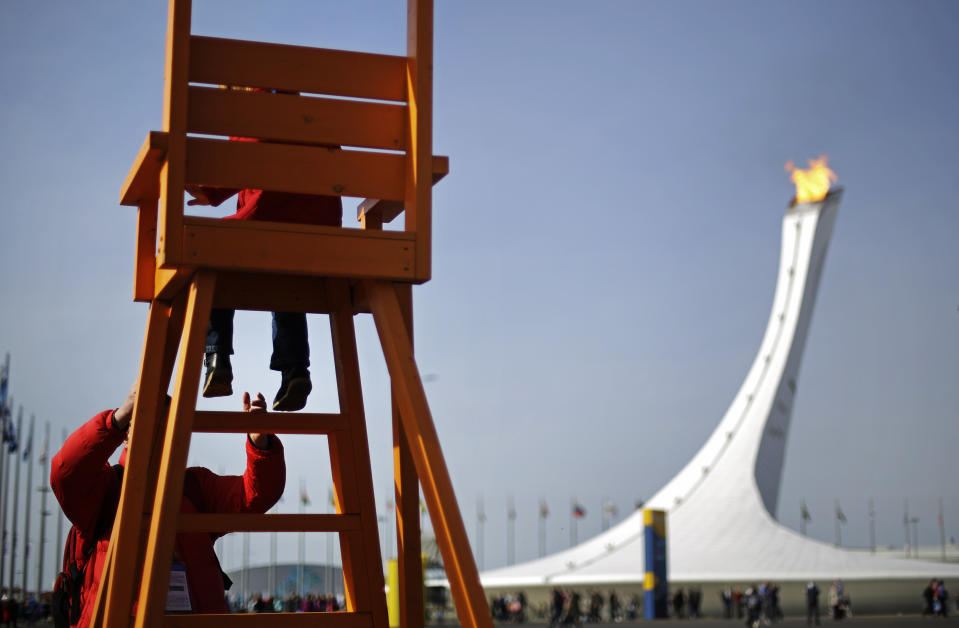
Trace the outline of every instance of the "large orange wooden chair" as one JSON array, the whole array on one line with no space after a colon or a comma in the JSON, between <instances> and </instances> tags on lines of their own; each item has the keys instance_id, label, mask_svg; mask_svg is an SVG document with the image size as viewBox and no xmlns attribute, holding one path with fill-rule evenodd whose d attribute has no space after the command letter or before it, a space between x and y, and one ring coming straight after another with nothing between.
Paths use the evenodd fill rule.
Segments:
<instances>
[{"instance_id":1,"label":"large orange wooden chair","mask_svg":"<svg viewBox=\"0 0 959 628\"><path fill-rule=\"evenodd\" d=\"M422 487L462 626L491 627L489 613L413 355L411 285L430 279L431 185L448 171L448 159L432 156L432 0L408 0L408 55L394 56L204 37L191 34L191 1L170 0L167 38L163 130L149 134L123 186L120 203L138 207L134 300L150 302L128 461L118 513L94 617L94 626L227 625L264 621L277 626L300 624L384 628L387 621L382 569L353 320L355 313L372 312L390 372L394 402L394 457L400 568L401 625L423 626L422 572L420 558L419 491ZM176 530L239 531L322 531L339 533L348 610L342 614L165 615L164 604ZM212 307L324 313L330 315L340 408L335 414L255 414L195 411L207 321ZM335 515L180 515L178 509L192 431L324 434L328 437L336 499ZM339 228L264 222L226 221L184 214L184 190L189 184L367 198L357 212L362 228ZM168 414L161 404L176 366L173 401ZM384 230L382 225L403 214L403 230ZM220 85L252 87L270 91L227 90ZM230 141L229 137L257 138L257 142Z\"/></svg>"}]
</instances>

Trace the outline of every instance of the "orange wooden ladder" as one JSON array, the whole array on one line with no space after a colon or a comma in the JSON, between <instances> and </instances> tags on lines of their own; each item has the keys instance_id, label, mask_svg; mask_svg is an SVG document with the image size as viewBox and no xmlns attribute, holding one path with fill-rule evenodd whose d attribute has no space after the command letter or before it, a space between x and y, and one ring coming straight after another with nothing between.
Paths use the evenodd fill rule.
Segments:
<instances>
[{"instance_id":1,"label":"orange wooden ladder","mask_svg":"<svg viewBox=\"0 0 959 628\"><path fill-rule=\"evenodd\" d=\"M118 512L94 613L94 626L183 626L265 622L278 626L298 624L387 628L385 597L353 318L358 313L372 312L390 373L394 405L394 459L400 570L401 626L424 625L418 491L421 485L462 626L491 628L490 617L413 354L411 285L430 279L431 185L448 171L448 159L431 155L432 1L408 0L408 51L402 57L192 36L190 0L170 0L167 42L163 132L150 132L123 186L120 203L139 207L134 299L150 302L128 460ZM347 612L252 615L176 615L163 613L176 531L314 531L340 534ZM336 414L199 412L195 409L209 314L212 307L330 314L340 411ZM325 434L329 442L337 512L330 515L179 514L190 436L196 431ZM369 198L360 208L361 229L220 220L183 215L184 188L190 184ZM386 231L381 228L402 211L406 217L403 231ZM208 85L256 86L261 92L218 89ZM163 411L163 399L172 379L173 397L169 412ZM229 141L230 136L258 138L259 142Z\"/></svg>"}]
</instances>

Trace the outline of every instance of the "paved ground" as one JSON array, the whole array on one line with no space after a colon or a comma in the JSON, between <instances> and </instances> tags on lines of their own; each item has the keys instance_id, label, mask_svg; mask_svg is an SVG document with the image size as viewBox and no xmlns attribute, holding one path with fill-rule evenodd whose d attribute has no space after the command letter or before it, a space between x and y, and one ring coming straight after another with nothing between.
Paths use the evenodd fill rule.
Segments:
<instances>
[{"instance_id":1,"label":"paved ground","mask_svg":"<svg viewBox=\"0 0 959 628\"><path fill-rule=\"evenodd\" d=\"M924 618L918 615L912 616L856 616L837 622L824 617L822 627L835 628L851 627L902 628L921 626L927 628L942 626L959 625L959 617L953 616L944 619ZM703 618L692 620L660 620L659 625L686 626L701 628L738 628L744 625L744 620L731 620ZM788 617L784 620L771 625L771 628L798 628L806 626L805 617ZM597 628L626 628L637 625L648 625L652 623L647 621L632 622L595 624L587 624L585 628L593 626ZM501 627L548 628L547 624L538 623L512 624L496 624ZM456 624L445 624L445 626L453 626Z\"/></svg>"}]
</instances>

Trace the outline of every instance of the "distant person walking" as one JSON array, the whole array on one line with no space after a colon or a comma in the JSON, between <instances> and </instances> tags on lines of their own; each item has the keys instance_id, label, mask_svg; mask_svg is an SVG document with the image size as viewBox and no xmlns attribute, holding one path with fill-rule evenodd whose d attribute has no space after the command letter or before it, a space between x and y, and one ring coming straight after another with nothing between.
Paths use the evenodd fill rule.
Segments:
<instances>
[{"instance_id":1,"label":"distant person walking","mask_svg":"<svg viewBox=\"0 0 959 628\"><path fill-rule=\"evenodd\" d=\"M816 625L820 625L819 596L820 592L815 582L811 581L806 585L806 603L807 613L806 617L807 625L812 625L814 619Z\"/></svg>"}]
</instances>

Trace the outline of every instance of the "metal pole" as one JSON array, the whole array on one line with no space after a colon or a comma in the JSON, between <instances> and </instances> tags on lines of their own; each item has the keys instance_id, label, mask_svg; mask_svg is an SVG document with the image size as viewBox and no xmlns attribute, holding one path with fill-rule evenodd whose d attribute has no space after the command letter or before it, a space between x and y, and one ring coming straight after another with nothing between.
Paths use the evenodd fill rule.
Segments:
<instances>
[{"instance_id":1,"label":"metal pole","mask_svg":"<svg viewBox=\"0 0 959 628\"><path fill-rule=\"evenodd\" d=\"M840 508L838 500L836 500L835 505L835 523L836 545L837 547L841 547L841 521L839 516Z\"/></svg>"},{"instance_id":2,"label":"metal pole","mask_svg":"<svg viewBox=\"0 0 959 628\"><path fill-rule=\"evenodd\" d=\"M544 557L546 552L546 524L545 526L546 519L541 513L539 517L539 528L538 532L539 548L539 557Z\"/></svg>"},{"instance_id":3,"label":"metal pole","mask_svg":"<svg viewBox=\"0 0 959 628\"><path fill-rule=\"evenodd\" d=\"M940 531L941 549L941 559L944 563L946 560L946 547L945 534L943 510L943 500L940 496L939 501L939 505L938 522Z\"/></svg>"},{"instance_id":4,"label":"metal pole","mask_svg":"<svg viewBox=\"0 0 959 628\"><path fill-rule=\"evenodd\" d=\"M62 566L63 544L65 539L63 530L64 518L64 514L62 508L58 508L59 514L58 513L57 533L56 542L57 540L56 552L54 556L55 565L53 573L56 574L60 572ZM62 441L64 445L67 438L67 430L63 428L62 435Z\"/></svg>"},{"instance_id":5,"label":"metal pole","mask_svg":"<svg viewBox=\"0 0 959 628\"><path fill-rule=\"evenodd\" d=\"M909 522L913 524L913 540L912 544L914 549L913 550L914 557L919 558L918 529L919 517L912 517Z\"/></svg>"},{"instance_id":6,"label":"metal pole","mask_svg":"<svg viewBox=\"0 0 959 628\"><path fill-rule=\"evenodd\" d=\"M244 606L249 602L249 563L250 541L250 532L243 532L243 563L241 581L241 589L243 597L243 602Z\"/></svg>"},{"instance_id":7,"label":"metal pole","mask_svg":"<svg viewBox=\"0 0 959 628\"><path fill-rule=\"evenodd\" d=\"M5 588L6 584L5 571L8 534L7 522L9 483L9 462L10 456L8 450L8 446L6 442L0 442L0 466L3 470L3 476L2 497L0 505L0 528L2 528L2 532L0 532L0 589ZM4 428L4 436L6 436L7 423L9 420L9 410L6 411L7 416L3 426ZM13 398L9 397L8 409L12 407Z\"/></svg>"},{"instance_id":8,"label":"metal pole","mask_svg":"<svg viewBox=\"0 0 959 628\"><path fill-rule=\"evenodd\" d=\"M28 449L23 452L26 457L27 469L27 479L26 484L25 507L24 536L23 547L23 565L22 582L21 587L24 601L28 599L27 588L28 566L30 539L30 517L32 486L33 462L33 442L35 418L31 413L29 434L26 445ZM37 594L39 598L39 590Z\"/></svg>"},{"instance_id":9,"label":"metal pole","mask_svg":"<svg viewBox=\"0 0 959 628\"><path fill-rule=\"evenodd\" d=\"M40 518L40 524L38 548L36 596L38 601L43 591L43 575L45 539L45 525L46 517L50 515L46 507L46 497L50 489L44 481L39 489L41 495ZM50 431L50 423L46 421L45 430L44 442L39 459L39 464L46 471Z\"/></svg>"},{"instance_id":10,"label":"metal pole","mask_svg":"<svg viewBox=\"0 0 959 628\"><path fill-rule=\"evenodd\" d=\"M14 461L16 472L15 471L11 528L9 590L12 599L16 581L15 569L15 565L17 541L17 531L19 499L20 471L21 466L19 458L17 454L18 450L11 452L11 457ZM23 409L21 405L18 410L17 429L15 438L20 440L22 433L22 427Z\"/></svg>"},{"instance_id":11,"label":"metal pole","mask_svg":"<svg viewBox=\"0 0 959 628\"><path fill-rule=\"evenodd\" d=\"M270 539L270 563L268 573L268 587L271 599L275 597L277 593L276 586L276 574L277 552L277 531L272 531ZM275 514L277 510L275 506L271 511Z\"/></svg>"},{"instance_id":12,"label":"metal pole","mask_svg":"<svg viewBox=\"0 0 959 628\"><path fill-rule=\"evenodd\" d=\"M904 498L904 515L903 520L905 535L905 556L908 558L911 554L911 540L909 526L908 498Z\"/></svg>"},{"instance_id":13,"label":"metal pole","mask_svg":"<svg viewBox=\"0 0 959 628\"><path fill-rule=\"evenodd\" d=\"M510 496L508 500L507 521L507 564L512 566L515 562L515 504L512 496Z\"/></svg>"},{"instance_id":14,"label":"metal pole","mask_svg":"<svg viewBox=\"0 0 959 628\"><path fill-rule=\"evenodd\" d=\"M870 535L870 542L871 552L875 553L876 549L875 532L875 516L874 503L872 497L869 500L869 507L870 527L869 531Z\"/></svg>"},{"instance_id":15,"label":"metal pole","mask_svg":"<svg viewBox=\"0 0 959 628\"><path fill-rule=\"evenodd\" d=\"M298 540L299 545L298 550L297 581L297 594L302 597L305 593L303 588L304 584L305 543L305 531L299 531ZM301 515L305 512L304 487L302 476L300 480L301 488L301 497L299 501L299 511Z\"/></svg>"}]
</instances>

